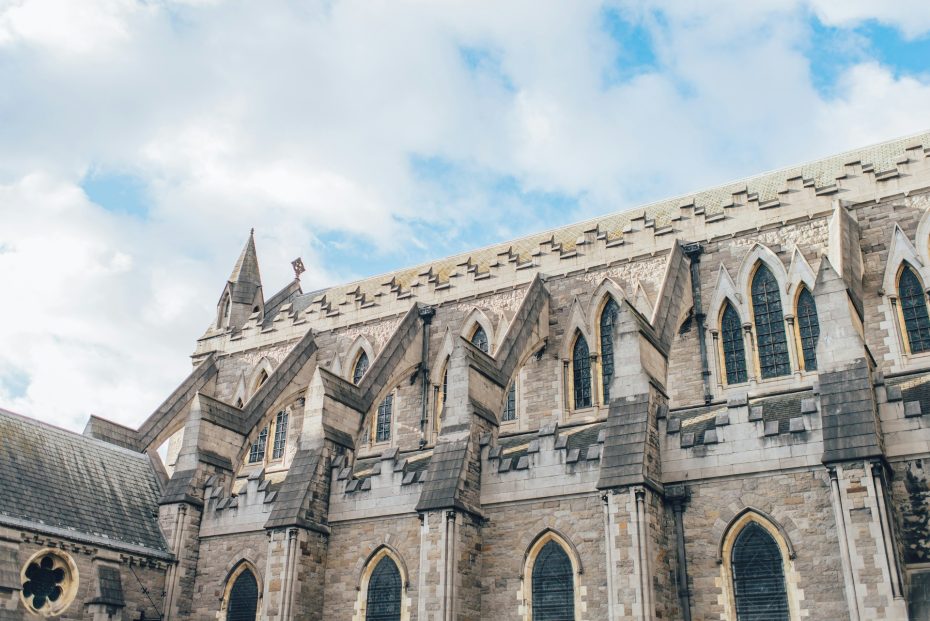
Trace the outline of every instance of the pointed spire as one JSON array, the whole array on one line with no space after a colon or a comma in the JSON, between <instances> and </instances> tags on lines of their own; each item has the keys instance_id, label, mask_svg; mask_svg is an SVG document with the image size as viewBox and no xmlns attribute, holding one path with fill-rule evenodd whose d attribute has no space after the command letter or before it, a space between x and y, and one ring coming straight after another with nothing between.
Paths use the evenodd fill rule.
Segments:
<instances>
[{"instance_id":1,"label":"pointed spire","mask_svg":"<svg viewBox=\"0 0 930 621\"><path fill-rule=\"evenodd\" d=\"M229 283L234 283L247 284L261 286L261 280L254 238L254 229L252 227L248 240L239 257L234 267L229 279Z\"/></svg>"}]
</instances>

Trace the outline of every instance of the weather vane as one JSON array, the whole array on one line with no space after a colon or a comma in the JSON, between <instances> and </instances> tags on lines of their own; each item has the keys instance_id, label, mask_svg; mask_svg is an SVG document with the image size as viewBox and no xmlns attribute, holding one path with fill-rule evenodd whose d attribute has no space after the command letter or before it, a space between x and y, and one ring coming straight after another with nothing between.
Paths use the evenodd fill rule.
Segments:
<instances>
[{"instance_id":1,"label":"weather vane","mask_svg":"<svg viewBox=\"0 0 930 621\"><path fill-rule=\"evenodd\" d=\"M295 279L299 280L302 273L306 271L305 267L302 261L302 258L299 257L292 261L291 264L295 274Z\"/></svg>"}]
</instances>

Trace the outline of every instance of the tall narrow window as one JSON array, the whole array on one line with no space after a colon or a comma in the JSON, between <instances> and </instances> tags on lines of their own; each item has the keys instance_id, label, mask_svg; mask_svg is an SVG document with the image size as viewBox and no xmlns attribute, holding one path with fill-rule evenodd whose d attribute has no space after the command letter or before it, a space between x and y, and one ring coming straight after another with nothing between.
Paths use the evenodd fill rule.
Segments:
<instances>
[{"instance_id":1,"label":"tall narrow window","mask_svg":"<svg viewBox=\"0 0 930 621\"><path fill-rule=\"evenodd\" d=\"M353 372L353 382L357 386L369 368L369 359L367 353L362 349L356 361Z\"/></svg>"},{"instance_id":2,"label":"tall narrow window","mask_svg":"<svg viewBox=\"0 0 930 621\"><path fill-rule=\"evenodd\" d=\"M603 401L607 405L609 402L609 387L614 371L613 331L619 309L617 304L611 296L605 305L600 317L600 329L601 361Z\"/></svg>"},{"instance_id":3,"label":"tall narrow window","mask_svg":"<svg viewBox=\"0 0 930 621\"><path fill-rule=\"evenodd\" d=\"M390 557L385 555L381 559L371 574L368 584L366 610L366 621L399 621L401 617L401 607L402 585L401 574L396 564Z\"/></svg>"},{"instance_id":4,"label":"tall narrow window","mask_svg":"<svg viewBox=\"0 0 930 621\"><path fill-rule=\"evenodd\" d=\"M926 295L917 276L909 265L905 265L899 279L899 294L901 310L905 326L909 349L911 353L918 353L930 350L930 319L928 315Z\"/></svg>"},{"instance_id":5,"label":"tall narrow window","mask_svg":"<svg viewBox=\"0 0 930 621\"><path fill-rule=\"evenodd\" d=\"M738 535L732 549L731 565L733 580L733 587L738 621L789 621L789 612L782 556L777 544L765 528L753 521L748 523Z\"/></svg>"},{"instance_id":6,"label":"tall narrow window","mask_svg":"<svg viewBox=\"0 0 930 621\"><path fill-rule=\"evenodd\" d=\"M752 282L751 293L761 377L766 379L790 374L790 363L780 295L777 281L768 267L762 264L757 269Z\"/></svg>"},{"instance_id":7,"label":"tall narrow window","mask_svg":"<svg viewBox=\"0 0 930 621\"><path fill-rule=\"evenodd\" d=\"M249 457L249 463L257 463L263 461L265 456L268 433L268 428L266 425L260 432L258 437L251 447Z\"/></svg>"},{"instance_id":8,"label":"tall narrow window","mask_svg":"<svg viewBox=\"0 0 930 621\"><path fill-rule=\"evenodd\" d=\"M441 375L440 384L438 388L434 426L435 432L439 432L441 425L441 421L447 398L448 378L448 365L449 361L447 357Z\"/></svg>"},{"instance_id":9,"label":"tall narrow window","mask_svg":"<svg viewBox=\"0 0 930 621\"><path fill-rule=\"evenodd\" d=\"M258 594L258 585L254 574L248 569L244 569L236 578L230 591L226 617L227 621L255 621L257 616Z\"/></svg>"},{"instance_id":10,"label":"tall narrow window","mask_svg":"<svg viewBox=\"0 0 930 621\"><path fill-rule=\"evenodd\" d=\"M516 420L515 395L515 381L512 381L509 386L504 404L504 407L502 415L502 421L506 422Z\"/></svg>"},{"instance_id":11,"label":"tall narrow window","mask_svg":"<svg viewBox=\"0 0 930 621\"><path fill-rule=\"evenodd\" d=\"M487 334L482 326L478 325L471 337L471 342L482 351L485 353L489 353L489 342Z\"/></svg>"},{"instance_id":12,"label":"tall narrow window","mask_svg":"<svg viewBox=\"0 0 930 621\"><path fill-rule=\"evenodd\" d=\"M805 286L800 293L797 301L796 318L805 371L817 370L816 347L819 336L819 323L815 301L809 290Z\"/></svg>"},{"instance_id":13,"label":"tall narrow window","mask_svg":"<svg viewBox=\"0 0 930 621\"><path fill-rule=\"evenodd\" d=\"M272 459L276 460L283 457L286 445L288 426L288 422L289 416L287 412L283 411L277 413L275 421L274 437L273 446Z\"/></svg>"},{"instance_id":14,"label":"tall narrow window","mask_svg":"<svg viewBox=\"0 0 930 621\"><path fill-rule=\"evenodd\" d=\"M385 442L390 440L391 436L391 427L393 404L393 393L387 395L383 401L378 406L376 419L375 438L375 442Z\"/></svg>"},{"instance_id":15,"label":"tall narrow window","mask_svg":"<svg viewBox=\"0 0 930 621\"><path fill-rule=\"evenodd\" d=\"M532 575L532 601L533 621L575 621L574 602L574 579L571 561L563 548L556 542L551 540L544 545L533 564Z\"/></svg>"},{"instance_id":16,"label":"tall narrow window","mask_svg":"<svg viewBox=\"0 0 930 621\"><path fill-rule=\"evenodd\" d=\"M742 325L738 314L731 304L727 302L721 321L721 330L726 378L728 384L735 384L747 381L744 341L742 335Z\"/></svg>"},{"instance_id":17,"label":"tall narrow window","mask_svg":"<svg viewBox=\"0 0 930 621\"><path fill-rule=\"evenodd\" d=\"M588 346L586 341L582 335L578 334L573 348L572 369L572 375L574 395L574 404L575 410L592 406L591 386L590 357Z\"/></svg>"}]
</instances>

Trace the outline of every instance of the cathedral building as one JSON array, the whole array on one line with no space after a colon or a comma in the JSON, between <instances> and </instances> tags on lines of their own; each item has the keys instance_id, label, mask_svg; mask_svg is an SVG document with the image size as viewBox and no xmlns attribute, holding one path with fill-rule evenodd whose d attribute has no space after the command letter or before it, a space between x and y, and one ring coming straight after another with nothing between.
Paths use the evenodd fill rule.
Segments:
<instances>
[{"instance_id":1,"label":"cathedral building","mask_svg":"<svg viewBox=\"0 0 930 621\"><path fill-rule=\"evenodd\" d=\"M803 621L930 620L930 219L930 133L924 133L341 286L304 293L298 277L277 293L263 290L256 245L250 236L194 349L191 373L136 430L92 416L81 435L0 410L0 620L355 621Z\"/></svg>"}]
</instances>

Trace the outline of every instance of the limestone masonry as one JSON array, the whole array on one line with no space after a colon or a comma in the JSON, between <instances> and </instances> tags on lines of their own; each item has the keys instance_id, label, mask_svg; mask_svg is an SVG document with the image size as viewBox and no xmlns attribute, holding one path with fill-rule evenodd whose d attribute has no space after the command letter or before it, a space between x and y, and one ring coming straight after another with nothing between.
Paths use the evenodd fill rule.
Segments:
<instances>
[{"instance_id":1,"label":"limestone masonry","mask_svg":"<svg viewBox=\"0 0 930 621\"><path fill-rule=\"evenodd\" d=\"M137 430L93 416L79 436L0 409L0 621L43 618L104 621L187 620L503 621L662 620L679 621L930 620L930 139L926 133L350 284L305 294L298 278L273 296L264 291L251 235L221 292L215 316L195 347L191 374Z\"/></svg>"}]
</instances>

